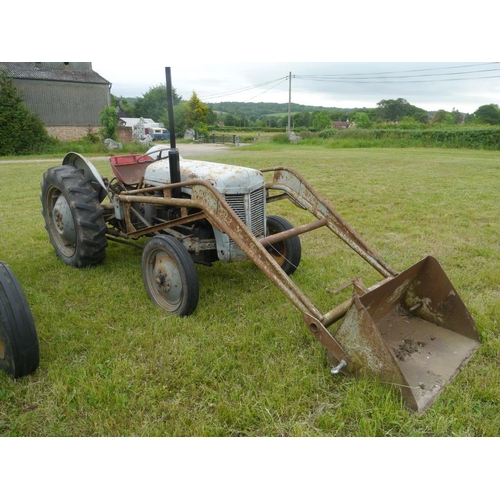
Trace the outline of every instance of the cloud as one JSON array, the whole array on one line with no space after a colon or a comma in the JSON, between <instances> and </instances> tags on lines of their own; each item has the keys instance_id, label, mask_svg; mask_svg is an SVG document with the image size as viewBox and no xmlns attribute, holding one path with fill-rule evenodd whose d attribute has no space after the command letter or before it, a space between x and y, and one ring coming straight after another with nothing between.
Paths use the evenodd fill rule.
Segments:
<instances>
[{"instance_id":1,"label":"cloud","mask_svg":"<svg viewBox=\"0 0 500 500\"><path fill-rule=\"evenodd\" d=\"M498 102L500 94L500 63L456 62L310 62L217 62L213 63L180 63L171 67L173 86L184 99L189 99L194 90L204 102L236 101L245 102L289 102L289 75L292 74L292 102L300 104L339 108L364 107L373 108L383 99L403 98L415 106L428 110L444 109L450 111L454 108L464 112L473 113L480 105ZM139 97L146 93L151 87L165 83L165 66L159 63L137 61L129 64L108 62L93 62L93 68L102 76L112 82L112 94L125 97Z\"/></svg>"}]
</instances>

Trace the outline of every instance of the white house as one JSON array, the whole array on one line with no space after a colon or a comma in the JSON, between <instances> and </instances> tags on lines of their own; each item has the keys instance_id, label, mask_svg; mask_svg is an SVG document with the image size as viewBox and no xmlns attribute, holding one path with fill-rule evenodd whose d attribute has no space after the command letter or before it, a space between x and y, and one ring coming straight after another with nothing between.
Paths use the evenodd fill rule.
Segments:
<instances>
[{"instance_id":1,"label":"white house","mask_svg":"<svg viewBox=\"0 0 500 500\"><path fill-rule=\"evenodd\" d=\"M152 119L140 117L141 118L133 118L119 117L119 125L122 126L127 127L132 129L132 135L133 139L138 140L144 139L148 135L153 139L153 128L164 128L164 124L155 122Z\"/></svg>"}]
</instances>

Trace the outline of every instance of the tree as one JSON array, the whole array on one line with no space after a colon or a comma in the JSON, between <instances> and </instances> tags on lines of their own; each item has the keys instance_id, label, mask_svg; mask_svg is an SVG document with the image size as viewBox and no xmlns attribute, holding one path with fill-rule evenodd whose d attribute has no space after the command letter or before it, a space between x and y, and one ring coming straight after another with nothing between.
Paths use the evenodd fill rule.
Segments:
<instances>
[{"instance_id":1,"label":"tree","mask_svg":"<svg viewBox=\"0 0 500 500\"><path fill-rule=\"evenodd\" d=\"M399 121L404 118L409 102L402 98L397 99L383 100L378 103L377 104L380 118L386 121L393 121L391 122Z\"/></svg>"},{"instance_id":2,"label":"tree","mask_svg":"<svg viewBox=\"0 0 500 500\"><path fill-rule=\"evenodd\" d=\"M313 128L318 131L323 130L331 126L332 121L329 115L326 111L316 111L318 112L313 112Z\"/></svg>"},{"instance_id":3,"label":"tree","mask_svg":"<svg viewBox=\"0 0 500 500\"><path fill-rule=\"evenodd\" d=\"M424 124L421 122L410 116L405 116L398 124L398 128L409 130L420 129L424 128Z\"/></svg>"},{"instance_id":4,"label":"tree","mask_svg":"<svg viewBox=\"0 0 500 500\"><path fill-rule=\"evenodd\" d=\"M383 100L377 103L378 109L377 109L379 118L385 121L394 122L398 122L407 117L411 117L416 121L422 123L428 123L429 117L427 111L410 104L408 101L402 98L397 99Z\"/></svg>"},{"instance_id":5,"label":"tree","mask_svg":"<svg viewBox=\"0 0 500 500\"><path fill-rule=\"evenodd\" d=\"M167 128L171 133L175 133L177 137L182 137L187 129L185 121L185 108L184 103L180 103L173 107L174 119L174 126L170 123L170 119L168 114L168 110L165 111L164 115L160 117L160 121L165 124ZM175 125L175 131L174 129Z\"/></svg>"},{"instance_id":6,"label":"tree","mask_svg":"<svg viewBox=\"0 0 500 500\"><path fill-rule=\"evenodd\" d=\"M406 107L405 117L408 117L413 119L417 122L419 122L423 124L427 124L429 121L429 114L426 110L422 109L410 104L409 103L407 109Z\"/></svg>"},{"instance_id":7,"label":"tree","mask_svg":"<svg viewBox=\"0 0 500 500\"><path fill-rule=\"evenodd\" d=\"M105 139L109 138L117 141L117 136L118 116L115 107L111 106L106 106L100 113L100 121L104 128L100 132L104 140Z\"/></svg>"},{"instance_id":8,"label":"tree","mask_svg":"<svg viewBox=\"0 0 500 500\"><path fill-rule=\"evenodd\" d=\"M134 116L134 110L133 103L129 101L129 99L122 97L124 96L119 96L119 97L112 94L111 93L111 98L112 106L119 108L126 113L130 117Z\"/></svg>"},{"instance_id":9,"label":"tree","mask_svg":"<svg viewBox=\"0 0 500 500\"><path fill-rule=\"evenodd\" d=\"M451 113L453 117L454 121L454 124L463 124L469 119L470 119L471 114L462 113L454 108L453 108Z\"/></svg>"},{"instance_id":10,"label":"tree","mask_svg":"<svg viewBox=\"0 0 500 500\"><path fill-rule=\"evenodd\" d=\"M372 124L371 120L368 114L364 112L357 112L354 116L353 118L355 122L357 128L366 129L371 128Z\"/></svg>"},{"instance_id":11,"label":"tree","mask_svg":"<svg viewBox=\"0 0 500 500\"><path fill-rule=\"evenodd\" d=\"M452 125L455 124L455 118L453 114L444 110L440 109L434 115L432 119L432 122L436 124L448 125Z\"/></svg>"},{"instance_id":12,"label":"tree","mask_svg":"<svg viewBox=\"0 0 500 500\"><path fill-rule=\"evenodd\" d=\"M496 104L490 104L488 105L484 105L479 107L474 113L475 120L479 123L483 123L493 125L500 125L500 107Z\"/></svg>"},{"instance_id":13,"label":"tree","mask_svg":"<svg viewBox=\"0 0 500 500\"><path fill-rule=\"evenodd\" d=\"M168 109L167 100L167 93L165 84L149 88L149 91L135 101L133 107L133 115L136 117L150 118L158 122ZM182 99L176 92L175 88L172 90L174 106L180 104Z\"/></svg>"},{"instance_id":14,"label":"tree","mask_svg":"<svg viewBox=\"0 0 500 500\"><path fill-rule=\"evenodd\" d=\"M187 128L192 128L200 133L208 134L207 121L207 117L211 109L199 99L195 91L193 93L189 101L184 105L185 111L185 120Z\"/></svg>"},{"instance_id":15,"label":"tree","mask_svg":"<svg viewBox=\"0 0 500 500\"><path fill-rule=\"evenodd\" d=\"M224 114L223 119L224 125L230 127L236 126L237 120L235 116L231 113L226 113L228 114Z\"/></svg>"},{"instance_id":16,"label":"tree","mask_svg":"<svg viewBox=\"0 0 500 500\"><path fill-rule=\"evenodd\" d=\"M330 111L328 114L331 120L334 121L346 121L350 119L348 114L346 112L339 110L341 111Z\"/></svg>"},{"instance_id":17,"label":"tree","mask_svg":"<svg viewBox=\"0 0 500 500\"><path fill-rule=\"evenodd\" d=\"M214 125L217 123L218 119L218 117L216 113L211 109L210 109L208 114L207 117L207 124L210 125Z\"/></svg>"},{"instance_id":18,"label":"tree","mask_svg":"<svg viewBox=\"0 0 500 500\"><path fill-rule=\"evenodd\" d=\"M37 115L30 111L17 91L12 79L5 71L0 68L0 155L30 154L41 150L45 144L49 144L54 141L48 134L42 121Z\"/></svg>"}]
</instances>

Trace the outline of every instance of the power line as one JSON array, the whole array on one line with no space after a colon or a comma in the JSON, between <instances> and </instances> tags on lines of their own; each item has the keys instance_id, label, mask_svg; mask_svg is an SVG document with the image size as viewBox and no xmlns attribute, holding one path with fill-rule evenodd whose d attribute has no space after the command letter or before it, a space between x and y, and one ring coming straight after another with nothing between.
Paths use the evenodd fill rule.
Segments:
<instances>
[{"instance_id":1,"label":"power line","mask_svg":"<svg viewBox=\"0 0 500 500\"><path fill-rule=\"evenodd\" d=\"M282 83L287 80L288 80L288 77L285 78L280 80L277 84L270 88L252 97L247 99L247 101L254 99L259 96L275 88Z\"/></svg>"},{"instance_id":2,"label":"power line","mask_svg":"<svg viewBox=\"0 0 500 500\"><path fill-rule=\"evenodd\" d=\"M455 81L470 80L489 79L496 78L500 78L500 75L494 75L492 76L471 77L457 78L453 78L426 80L409 80L403 81L399 80L383 81L375 80L365 81L357 79L337 79L333 77L328 79L312 78L305 78L298 76L295 78L313 81L324 81L336 83L350 83L373 84L385 84L420 83L434 83Z\"/></svg>"},{"instance_id":3,"label":"power line","mask_svg":"<svg viewBox=\"0 0 500 500\"><path fill-rule=\"evenodd\" d=\"M313 75L297 76L298 79L317 81L351 82L362 83L362 80L370 80L370 83L385 83L384 80L389 79L405 79L417 77L418 78L425 78L429 77L433 80L406 80L413 83L449 81L453 81L455 79L447 78L441 79L440 77L446 76L465 75L490 72L495 72L500 71L500 68L494 68L492 69L485 69L472 71L441 73L436 75L434 74L408 75L400 75L394 76L394 74L400 72L390 72L393 76L357 76L356 78L346 75ZM500 77L500 75L494 75L492 78ZM416 70L411 70L411 72L418 71ZM429 71L427 70L417 70L420 71ZM476 77L479 78L488 78L486 77ZM464 78L468 80L473 78ZM383 75L387 73L379 73Z\"/></svg>"},{"instance_id":4,"label":"power line","mask_svg":"<svg viewBox=\"0 0 500 500\"><path fill-rule=\"evenodd\" d=\"M247 87L231 91L224 92L201 97L200 99L203 100L218 98L249 91L268 85L278 82L273 88L283 82L287 80L287 76L277 79L273 80ZM270 90L272 89L267 89Z\"/></svg>"},{"instance_id":5,"label":"power line","mask_svg":"<svg viewBox=\"0 0 500 500\"><path fill-rule=\"evenodd\" d=\"M351 73L341 75L345 77L356 76L363 76L368 77L372 75L396 74L403 73L412 73L424 71L439 71L444 70L465 68L470 67L485 66L492 65L492 64L496 65L500 64L499 62L492 62L488 63L478 63L466 65L450 66L438 68L427 68L407 70L390 71L369 73ZM314 77L329 76L327 75L304 75L308 77Z\"/></svg>"}]
</instances>

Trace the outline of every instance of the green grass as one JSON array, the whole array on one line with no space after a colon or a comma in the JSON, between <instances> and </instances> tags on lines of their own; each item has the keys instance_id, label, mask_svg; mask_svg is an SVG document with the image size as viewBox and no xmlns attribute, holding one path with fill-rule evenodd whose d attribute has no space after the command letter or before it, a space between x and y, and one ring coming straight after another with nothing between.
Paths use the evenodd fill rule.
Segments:
<instances>
[{"instance_id":1,"label":"green grass","mask_svg":"<svg viewBox=\"0 0 500 500\"><path fill-rule=\"evenodd\" d=\"M41 348L41 365L35 374L15 381L0 372L0 436L498 436L500 428L500 226L499 207L500 156L497 152L433 149L337 149L259 144L207 159L258 168L288 164L301 172L393 267L402 271L430 253L438 259L477 323L483 345L425 415L417 416L407 411L397 393L374 380L331 376L322 345L310 334L297 310L250 262L199 268L200 302L194 314L187 318L170 317L150 302L142 283L139 249L110 242L105 263L90 269L80 270L67 267L56 256L44 228L39 197L42 172L58 163L29 161L1 164L0 207L2 245L0 259L8 263L23 287L35 319ZM293 279L322 307L333 307L338 301L324 290L333 289L358 275L369 285L380 277L341 243L320 231L303 236L303 260ZM296 224L306 220L299 208L270 206ZM93 161L104 175L110 175L107 161Z\"/></svg>"}]
</instances>

